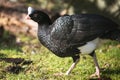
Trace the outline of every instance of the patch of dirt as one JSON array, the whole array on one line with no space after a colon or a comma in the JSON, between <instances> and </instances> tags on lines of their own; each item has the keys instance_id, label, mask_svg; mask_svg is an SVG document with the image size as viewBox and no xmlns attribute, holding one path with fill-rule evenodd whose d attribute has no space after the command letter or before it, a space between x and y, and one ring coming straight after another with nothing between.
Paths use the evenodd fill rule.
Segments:
<instances>
[{"instance_id":1,"label":"patch of dirt","mask_svg":"<svg viewBox=\"0 0 120 80\"><path fill-rule=\"evenodd\" d=\"M0 58L0 61L4 61L8 63L12 63L17 65L18 64L22 63L24 60L23 58Z\"/></svg>"},{"instance_id":2,"label":"patch of dirt","mask_svg":"<svg viewBox=\"0 0 120 80\"><path fill-rule=\"evenodd\" d=\"M19 64L24 65L28 65L32 63L32 61L30 60L26 60L23 58L0 58L0 61L4 61L8 63L12 63L18 65Z\"/></svg>"},{"instance_id":3,"label":"patch of dirt","mask_svg":"<svg viewBox=\"0 0 120 80\"><path fill-rule=\"evenodd\" d=\"M14 34L22 34L20 33L26 34L31 36L36 37L36 33L37 27L35 26L37 26L34 22L30 22L31 23L34 25L29 24L29 20L28 22L27 20L26 22L25 17L27 14L27 7L24 3L16 2L11 2L7 0L1 0L0 3L0 26L3 26L5 30L9 31Z\"/></svg>"},{"instance_id":4,"label":"patch of dirt","mask_svg":"<svg viewBox=\"0 0 120 80\"><path fill-rule=\"evenodd\" d=\"M18 73L24 70L25 69L21 66L26 65L28 65L32 63L32 61L30 60L26 60L23 58L0 58L0 61L4 61L8 63L12 63L12 65L6 67L3 71L5 72L9 72L15 74L20 74ZM14 64L15 64L15 65L14 66ZM19 66L19 64L20 64L20 65Z\"/></svg>"},{"instance_id":5,"label":"patch of dirt","mask_svg":"<svg viewBox=\"0 0 120 80\"><path fill-rule=\"evenodd\" d=\"M20 74L18 73L24 69L20 66L9 66L5 68L5 72L9 72L15 74Z\"/></svg>"}]
</instances>

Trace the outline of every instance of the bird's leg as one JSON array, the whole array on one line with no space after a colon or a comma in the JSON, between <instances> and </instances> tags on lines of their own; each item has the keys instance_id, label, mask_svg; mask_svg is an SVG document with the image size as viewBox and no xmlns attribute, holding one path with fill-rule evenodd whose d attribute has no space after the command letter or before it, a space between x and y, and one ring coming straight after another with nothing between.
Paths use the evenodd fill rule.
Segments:
<instances>
[{"instance_id":1,"label":"bird's leg","mask_svg":"<svg viewBox=\"0 0 120 80\"><path fill-rule=\"evenodd\" d=\"M94 61L95 67L96 68L96 72L95 73L90 76L93 77L98 76L96 77L100 78L100 69L96 56L95 52L92 52L91 55Z\"/></svg>"},{"instance_id":2,"label":"bird's leg","mask_svg":"<svg viewBox=\"0 0 120 80\"><path fill-rule=\"evenodd\" d=\"M73 63L70 67L66 72L65 74L63 73L56 73L53 75L58 76L65 75L69 75L71 71L75 68L76 65L79 61L80 56L79 55L77 56L72 57L73 59Z\"/></svg>"},{"instance_id":3,"label":"bird's leg","mask_svg":"<svg viewBox=\"0 0 120 80\"><path fill-rule=\"evenodd\" d=\"M80 56L79 55L77 56L72 57L73 59L73 63L70 67L65 74L65 75L69 75L71 71L75 68L76 64L79 62Z\"/></svg>"}]
</instances>

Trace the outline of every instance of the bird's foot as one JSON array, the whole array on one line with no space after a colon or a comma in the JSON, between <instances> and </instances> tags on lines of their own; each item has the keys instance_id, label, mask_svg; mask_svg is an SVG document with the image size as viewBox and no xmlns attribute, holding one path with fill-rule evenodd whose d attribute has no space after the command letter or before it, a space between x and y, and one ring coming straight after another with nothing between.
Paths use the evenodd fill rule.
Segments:
<instances>
[{"instance_id":1,"label":"bird's foot","mask_svg":"<svg viewBox=\"0 0 120 80\"><path fill-rule=\"evenodd\" d=\"M96 72L89 77L91 78L95 77L100 78L100 74Z\"/></svg>"}]
</instances>

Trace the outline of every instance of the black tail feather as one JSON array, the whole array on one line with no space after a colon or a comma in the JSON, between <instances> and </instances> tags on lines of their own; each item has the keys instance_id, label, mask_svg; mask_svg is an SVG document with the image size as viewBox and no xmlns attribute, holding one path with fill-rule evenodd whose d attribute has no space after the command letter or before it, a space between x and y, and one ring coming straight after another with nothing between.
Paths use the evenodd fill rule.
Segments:
<instances>
[{"instance_id":1,"label":"black tail feather","mask_svg":"<svg viewBox=\"0 0 120 80\"><path fill-rule=\"evenodd\" d=\"M102 36L101 37L101 38L106 39L114 40L120 42L120 30L119 29L115 29L115 30L110 31L106 33Z\"/></svg>"}]
</instances>

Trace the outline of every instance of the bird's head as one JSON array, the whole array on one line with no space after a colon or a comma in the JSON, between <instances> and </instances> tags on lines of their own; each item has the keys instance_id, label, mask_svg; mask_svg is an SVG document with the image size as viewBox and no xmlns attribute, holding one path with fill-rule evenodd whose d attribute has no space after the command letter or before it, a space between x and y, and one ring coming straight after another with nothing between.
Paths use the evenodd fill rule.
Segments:
<instances>
[{"instance_id":1,"label":"bird's head","mask_svg":"<svg viewBox=\"0 0 120 80\"><path fill-rule=\"evenodd\" d=\"M45 13L39 10L35 10L34 8L30 7L28 7L28 13L26 17L26 19L31 19L36 22L40 24L51 23L51 21L48 15Z\"/></svg>"}]
</instances>

